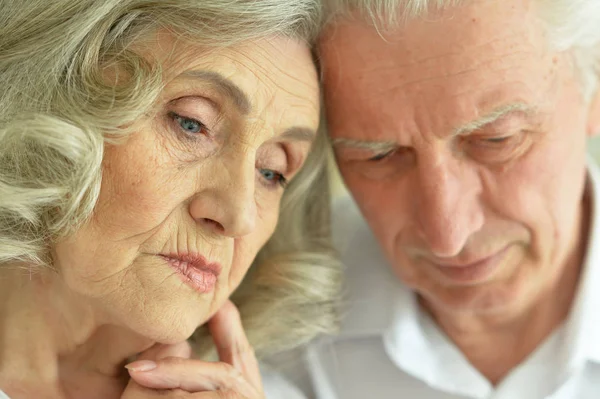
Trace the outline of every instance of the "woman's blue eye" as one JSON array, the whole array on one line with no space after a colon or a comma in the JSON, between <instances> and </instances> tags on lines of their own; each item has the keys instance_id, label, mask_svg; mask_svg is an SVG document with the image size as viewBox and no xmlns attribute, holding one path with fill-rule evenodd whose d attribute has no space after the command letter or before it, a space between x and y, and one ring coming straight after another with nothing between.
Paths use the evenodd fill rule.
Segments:
<instances>
[{"instance_id":1,"label":"woman's blue eye","mask_svg":"<svg viewBox=\"0 0 600 399\"><path fill-rule=\"evenodd\" d=\"M204 130L206 130L206 126L202 123L194 119L181 116L172 112L171 111L170 115L172 119L176 121L179 125L186 133L195 134L200 133Z\"/></svg>"},{"instance_id":2,"label":"woman's blue eye","mask_svg":"<svg viewBox=\"0 0 600 399\"><path fill-rule=\"evenodd\" d=\"M287 180L281 173L268 169L260 169L260 172L263 178L272 184L278 184L284 188L287 184Z\"/></svg>"}]
</instances>

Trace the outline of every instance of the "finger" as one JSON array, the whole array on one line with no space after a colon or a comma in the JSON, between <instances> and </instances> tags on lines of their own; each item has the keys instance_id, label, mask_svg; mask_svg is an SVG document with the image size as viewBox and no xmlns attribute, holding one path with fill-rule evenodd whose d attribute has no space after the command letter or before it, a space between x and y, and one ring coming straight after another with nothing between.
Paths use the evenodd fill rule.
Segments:
<instances>
[{"instance_id":1,"label":"finger","mask_svg":"<svg viewBox=\"0 0 600 399\"><path fill-rule=\"evenodd\" d=\"M154 360L154 361L169 357L191 358L192 352L191 346L188 341L184 341L176 344L156 344L151 347L138 355L137 360Z\"/></svg>"},{"instance_id":2,"label":"finger","mask_svg":"<svg viewBox=\"0 0 600 399\"><path fill-rule=\"evenodd\" d=\"M257 391L236 368L226 363L220 362L207 362L199 360L170 357L153 362L145 360L132 363L126 366L132 379L141 386L154 389L181 389L190 393L206 391L233 391L250 398L257 397Z\"/></svg>"},{"instance_id":3,"label":"finger","mask_svg":"<svg viewBox=\"0 0 600 399\"><path fill-rule=\"evenodd\" d=\"M227 301L211 319L208 324L209 330L213 338L220 360L230 364L242 373L255 388L262 390L262 383L258 363L254 351L247 338L243 327L238 309L231 301Z\"/></svg>"}]
</instances>

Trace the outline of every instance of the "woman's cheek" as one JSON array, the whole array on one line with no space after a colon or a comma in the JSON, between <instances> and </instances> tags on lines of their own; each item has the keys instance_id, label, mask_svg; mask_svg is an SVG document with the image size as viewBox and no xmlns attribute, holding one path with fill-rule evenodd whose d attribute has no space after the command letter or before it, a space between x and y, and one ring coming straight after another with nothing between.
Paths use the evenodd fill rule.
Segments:
<instances>
[{"instance_id":1,"label":"woman's cheek","mask_svg":"<svg viewBox=\"0 0 600 399\"><path fill-rule=\"evenodd\" d=\"M231 268L229 275L229 280L228 284L231 291L235 290L239 285L245 276L251 266L257 252L260 246L253 245L250 235L242 238L236 239L234 245L234 255Z\"/></svg>"}]
</instances>

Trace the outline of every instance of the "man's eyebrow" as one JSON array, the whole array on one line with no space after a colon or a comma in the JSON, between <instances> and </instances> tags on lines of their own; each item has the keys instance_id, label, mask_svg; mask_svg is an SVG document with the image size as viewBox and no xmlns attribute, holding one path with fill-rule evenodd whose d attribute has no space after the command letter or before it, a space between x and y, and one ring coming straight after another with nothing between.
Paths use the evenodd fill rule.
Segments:
<instances>
[{"instance_id":1,"label":"man's eyebrow","mask_svg":"<svg viewBox=\"0 0 600 399\"><path fill-rule=\"evenodd\" d=\"M397 143L390 141L381 141L383 142L376 141L360 140L345 138L337 138L332 140L333 147L338 148L348 148L366 150L374 152L382 152L394 150L398 147Z\"/></svg>"},{"instance_id":2,"label":"man's eyebrow","mask_svg":"<svg viewBox=\"0 0 600 399\"><path fill-rule=\"evenodd\" d=\"M252 108L251 103L243 90L232 81L219 73L214 71L198 70L191 70L193 71L188 71L182 74L182 76L195 78L206 81L212 84L225 96L229 98L240 112L245 115L249 114Z\"/></svg>"},{"instance_id":3,"label":"man's eyebrow","mask_svg":"<svg viewBox=\"0 0 600 399\"><path fill-rule=\"evenodd\" d=\"M281 139L293 141L304 141L313 142L316 137L316 132L308 127L299 126L295 126L285 130L285 131L280 137Z\"/></svg>"},{"instance_id":4,"label":"man's eyebrow","mask_svg":"<svg viewBox=\"0 0 600 399\"><path fill-rule=\"evenodd\" d=\"M519 112L530 114L534 112L534 107L531 106L524 103L513 103L498 108L478 119L455 129L452 135L453 137L468 134L494 122L507 115L512 113Z\"/></svg>"},{"instance_id":5,"label":"man's eyebrow","mask_svg":"<svg viewBox=\"0 0 600 399\"><path fill-rule=\"evenodd\" d=\"M524 103L513 103L498 108L478 119L468 123L454 130L452 137L456 136L468 134L496 121L505 116L517 112L522 112L526 114L530 114L534 112L535 108ZM378 141L360 140L345 138L337 138L332 140L332 144L334 148L349 148L367 150L374 152L382 152L394 150L398 147L398 144L392 141Z\"/></svg>"}]
</instances>

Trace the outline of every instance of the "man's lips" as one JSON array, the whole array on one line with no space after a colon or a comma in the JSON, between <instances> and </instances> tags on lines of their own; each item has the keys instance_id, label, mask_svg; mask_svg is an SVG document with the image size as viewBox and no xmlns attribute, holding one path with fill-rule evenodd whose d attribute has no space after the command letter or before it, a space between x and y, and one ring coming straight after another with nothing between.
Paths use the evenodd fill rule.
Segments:
<instances>
[{"instance_id":1,"label":"man's lips","mask_svg":"<svg viewBox=\"0 0 600 399\"><path fill-rule=\"evenodd\" d=\"M161 257L179 274L183 281L187 283L198 292L205 293L212 291L215 286L222 269L222 267L219 263L207 261L205 257L199 254L190 253L160 254Z\"/></svg>"},{"instance_id":2,"label":"man's lips","mask_svg":"<svg viewBox=\"0 0 600 399\"><path fill-rule=\"evenodd\" d=\"M471 284L483 281L489 278L497 269L501 265L507 254L510 247L508 246L493 254L473 260L462 261L456 260L428 260L428 263L433 266L435 270L442 274L445 278L450 280L455 283L464 284Z\"/></svg>"}]
</instances>

